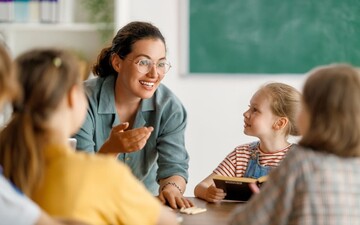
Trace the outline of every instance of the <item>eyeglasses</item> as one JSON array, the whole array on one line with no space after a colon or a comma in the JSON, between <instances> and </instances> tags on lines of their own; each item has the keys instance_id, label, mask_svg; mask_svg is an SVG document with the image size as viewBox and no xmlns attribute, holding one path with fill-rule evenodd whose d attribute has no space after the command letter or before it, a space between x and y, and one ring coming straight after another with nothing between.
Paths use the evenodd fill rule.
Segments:
<instances>
[{"instance_id":1,"label":"eyeglasses","mask_svg":"<svg viewBox=\"0 0 360 225\"><path fill-rule=\"evenodd\" d=\"M171 67L171 63L166 60L160 60L159 62L155 63L151 60L149 59L140 59L140 60L136 62L138 72L145 74L149 73L153 67L155 65L156 65L156 69L158 74L161 75L163 75L167 73Z\"/></svg>"}]
</instances>

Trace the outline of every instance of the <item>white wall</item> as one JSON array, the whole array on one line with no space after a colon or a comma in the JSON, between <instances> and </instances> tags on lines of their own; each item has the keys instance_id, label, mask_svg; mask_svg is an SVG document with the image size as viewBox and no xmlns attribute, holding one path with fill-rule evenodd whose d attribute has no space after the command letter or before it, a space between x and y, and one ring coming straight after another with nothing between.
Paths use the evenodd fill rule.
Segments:
<instances>
[{"instance_id":1,"label":"white wall","mask_svg":"<svg viewBox=\"0 0 360 225\"><path fill-rule=\"evenodd\" d=\"M172 63L173 66L162 83L170 87L182 101L188 112L188 126L186 132L186 144L190 157L189 181L185 195L188 196L193 196L193 190L197 183L207 176L218 164L235 146L254 139L243 134L243 118L242 114L247 108L252 94L264 83L270 81L284 82L288 84L292 85L300 90L304 79L304 75L254 75L232 76L186 76L180 74L183 69L179 68L181 56L180 39L183 36L180 24L186 19L181 11L182 2L187 0L118 0L118 11L117 26L118 28L130 21L137 20L148 21L159 27L166 39L168 50L168 58Z\"/></svg>"}]
</instances>

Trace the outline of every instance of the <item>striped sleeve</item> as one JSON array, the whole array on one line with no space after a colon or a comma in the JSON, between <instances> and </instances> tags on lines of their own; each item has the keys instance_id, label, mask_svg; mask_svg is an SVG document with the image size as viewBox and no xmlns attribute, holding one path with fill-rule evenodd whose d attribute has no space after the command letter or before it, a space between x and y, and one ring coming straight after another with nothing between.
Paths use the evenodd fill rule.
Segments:
<instances>
[{"instance_id":1,"label":"striped sleeve","mask_svg":"<svg viewBox=\"0 0 360 225\"><path fill-rule=\"evenodd\" d=\"M250 156L250 152L249 149L250 147L248 143L247 144L238 146L230 153L227 156L218 166L213 172L216 174L224 176L235 177L242 177L245 173Z\"/></svg>"}]
</instances>

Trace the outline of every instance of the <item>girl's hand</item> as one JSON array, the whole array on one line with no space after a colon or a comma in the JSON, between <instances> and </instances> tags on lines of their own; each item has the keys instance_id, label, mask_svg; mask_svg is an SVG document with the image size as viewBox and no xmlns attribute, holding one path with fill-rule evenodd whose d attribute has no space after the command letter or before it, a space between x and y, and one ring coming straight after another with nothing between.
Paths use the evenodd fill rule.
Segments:
<instances>
[{"instance_id":1,"label":"girl's hand","mask_svg":"<svg viewBox=\"0 0 360 225\"><path fill-rule=\"evenodd\" d=\"M256 183L249 183L249 186L252 191L254 194L258 194L260 191L260 190Z\"/></svg>"},{"instance_id":2,"label":"girl's hand","mask_svg":"<svg viewBox=\"0 0 360 225\"><path fill-rule=\"evenodd\" d=\"M226 193L221 189L215 187L215 185L212 185L208 187L206 191L205 198L206 201L215 203L220 201L224 199L226 195Z\"/></svg>"}]
</instances>

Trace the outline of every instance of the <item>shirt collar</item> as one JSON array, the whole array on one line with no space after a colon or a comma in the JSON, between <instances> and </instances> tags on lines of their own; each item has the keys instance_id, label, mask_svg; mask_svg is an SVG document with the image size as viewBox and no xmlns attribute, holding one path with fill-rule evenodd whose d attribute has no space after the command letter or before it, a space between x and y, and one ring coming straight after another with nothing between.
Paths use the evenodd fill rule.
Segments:
<instances>
[{"instance_id":1,"label":"shirt collar","mask_svg":"<svg viewBox=\"0 0 360 225\"><path fill-rule=\"evenodd\" d=\"M147 99L143 99L141 105L141 111L151 111L155 109L155 99L156 91L155 93L151 98Z\"/></svg>"},{"instance_id":2,"label":"shirt collar","mask_svg":"<svg viewBox=\"0 0 360 225\"><path fill-rule=\"evenodd\" d=\"M116 113L115 106L115 95L114 91L115 87L116 76L107 76L109 77L105 77L100 92L98 111L99 114L114 114Z\"/></svg>"}]
</instances>

